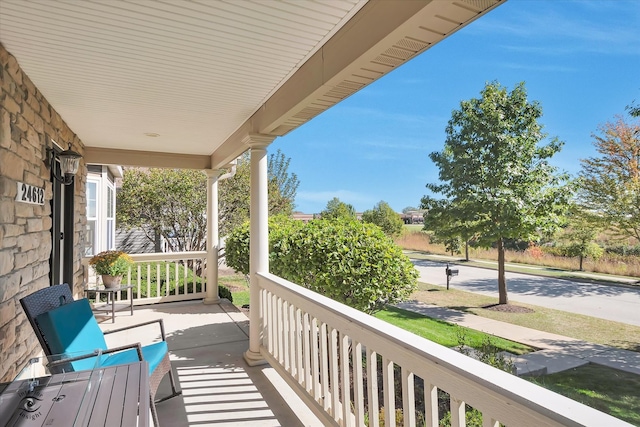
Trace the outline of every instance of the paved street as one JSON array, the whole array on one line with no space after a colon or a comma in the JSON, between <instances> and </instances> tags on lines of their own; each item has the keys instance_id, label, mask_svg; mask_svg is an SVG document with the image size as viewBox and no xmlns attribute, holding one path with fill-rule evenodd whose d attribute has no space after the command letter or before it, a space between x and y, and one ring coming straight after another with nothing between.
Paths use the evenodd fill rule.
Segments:
<instances>
[{"instance_id":1,"label":"paved street","mask_svg":"<svg viewBox=\"0 0 640 427\"><path fill-rule=\"evenodd\" d=\"M516 273L506 272L507 284L510 301L526 303L640 326L640 287L602 285ZM450 285L451 288L498 297L497 271L493 270L461 265L455 265L459 270L459 275L452 278ZM412 260L420 274L420 281L446 287L445 263L426 260Z\"/></svg>"}]
</instances>

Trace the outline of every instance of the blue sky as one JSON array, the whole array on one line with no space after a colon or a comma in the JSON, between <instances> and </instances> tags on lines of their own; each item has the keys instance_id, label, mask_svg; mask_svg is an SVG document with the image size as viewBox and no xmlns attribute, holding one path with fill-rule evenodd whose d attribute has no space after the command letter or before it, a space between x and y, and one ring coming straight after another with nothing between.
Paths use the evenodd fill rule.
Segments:
<instances>
[{"instance_id":1,"label":"blue sky","mask_svg":"<svg viewBox=\"0 0 640 427\"><path fill-rule=\"evenodd\" d=\"M510 0L501 6L291 133L274 141L268 151L280 149L291 159L289 170L296 173L300 180L295 209L307 213L319 213L333 196L351 204L360 212L383 200L398 212L408 206L418 206L429 182L437 182L439 172L427 155L443 148L447 123L460 101L478 97L485 83L496 80L510 90L520 81L525 81L529 99L539 101L544 111L540 121L549 137L557 137L566 144L552 161L560 170L576 175L580 169L580 159L595 155L591 136L601 124L615 119L616 115L625 115L625 107L635 100L640 103L640 0Z\"/></svg>"}]
</instances>

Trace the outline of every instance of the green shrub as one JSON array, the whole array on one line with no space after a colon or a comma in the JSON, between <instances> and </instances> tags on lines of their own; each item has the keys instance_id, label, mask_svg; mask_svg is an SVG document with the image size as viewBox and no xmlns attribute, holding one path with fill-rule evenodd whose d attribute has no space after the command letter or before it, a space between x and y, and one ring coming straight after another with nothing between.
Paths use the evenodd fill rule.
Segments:
<instances>
[{"instance_id":1,"label":"green shrub","mask_svg":"<svg viewBox=\"0 0 640 427\"><path fill-rule=\"evenodd\" d=\"M229 300L232 304L233 302L233 296L231 292L228 288L223 285L219 285L218 288L218 293L220 298L223 298Z\"/></svg>"},{"instance_id":2,"label":"green shrub","mask_svg":"<svg viewBox=\"0 0 640 427\"><path fill-rule=\"evenodd\" d=\"M403 254L401 249L377 226L346 218L313 220L306 224L286 218L273 218L269 224L270 271L274 274L357 309L370 313L379 310L386 304L395 303L407 298L415 289L418 274L410 260ZM226 241L227 265L246 275L249 269L249 226L245 224L232 232Z\"/></svg>"}]
</instances>

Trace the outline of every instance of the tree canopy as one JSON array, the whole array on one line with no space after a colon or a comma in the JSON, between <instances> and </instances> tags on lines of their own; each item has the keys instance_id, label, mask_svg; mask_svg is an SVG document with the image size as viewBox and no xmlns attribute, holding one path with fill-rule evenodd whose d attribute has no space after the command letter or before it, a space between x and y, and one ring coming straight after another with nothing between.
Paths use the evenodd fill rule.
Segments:
<instances>
[{"instance_id":1,"label":"tree canopy","mask_svg":"<svg viewBox=\"0 0 640 427\"><path fill-rule=\"evenodd\" d=\"M195 251L204 249L206 234L206 177L201 171L193 170L127 168L124 172L122 186L117 194L117 223L120 228L140 228L151 242L156 243L161 235L174 251Z\"/></svg>"},{"instance_id":2,"label":"tree canopy","mask_svg":"<svg viewBox=\"0 0 640 427\"><path fill-rule=\"evenodd\" d=\"M341 201L337 197L333 197L327 204L325 208L321 213L321 217L326 219L347 218L356 218L356 214L355 209L352 205Z\"/></svg>"},{"instance_id":3,"label":"tree canopy","mask_svg":"<svg viewBox=\"0 0 640 427\"><path fill-rule=\"evenodd\" d=\"M124 172L122 186L117 195L117 221L120 228L140 228L151 241L155 242L162 236L173 251L196 251L205 249L206 229L206 175L198 170L126 168ZM235 227L241 224L249 218L250 194L250 156L246 154L239 159L234 177L219 182L219 213L220 235L226 235ZM299 182L295 173L288 173L289 159L279 150L268 157L269 195L269 214L291 214Z\"/></svg>"},{"instance_id":4,"label":"tree canopy","mask_svg":"<svg viewBox=\"0 0 640 427\"><path fill-rule=\"evenodd\" d=\"M362 214L362 221L365 222L374 224L378 226L383 230L385 234L392 237L400 235L404 223L398 214L393 210L389 204L383 201L381 201L375 205L373 209L364 211Z\"/></svg>"},{"instance_id":5,"label":"tree canopy","mask_svg":"<svg viewBox=\"0 0 640 427\"><path fill-rule=\"evenodd\" d=\"M633 237L640 240L640 121L628 122L622 117L618 117L615 121L606 123L599 127L599 132L592 135L598 156L581 160L582 167L579 177L579 200L585 208L594 213L607 228L612 228L622 237Z\"/></svg>"},{"instance_id":6,"label":"tree canopy","mask_svg":"<svg viewBox=\"0 0 640 427\"><path fill-rule=\"evenodd\" d=\"M546 137L538 120L543 114L538 102L528 102L524 83L517 84L511 92L496 82L486 83L479 98L462 101L458 110L454 110L446 128L446 137L444 149L429 156L439 169L439 183L426 184L428 189L444 197L439 206L430 195L423 198L423 208L440 208L439 214L451 229L461 228L461 232L473 233L478 244L485 246L495 245L498 250L498 277L499 303L508 304L507 288L504 272L504 239L534 239L540 231L547 232L559 226L570 195L566 185L567 177L550 165L548 160L561 149L562 143L555 138L545 145L540 144ZM431 210L425 219L432 215Z\"/></svg>"},{"instance_id":7,"label":"tree canopy","mask_svg":"<svg viewBox=\"0 0 640 427\"><path fill-rule=\"evenodd\" d=\"M249 218L250 202L250 153L245 153L238 161L235 177L219 182L219 218L221 235L226 235ZM289 172L290 159L285 156L280 149L268 156L268 185L269 215L290 215L293 211L299 181L296 174Z\"/></svg>"}]
</instances>

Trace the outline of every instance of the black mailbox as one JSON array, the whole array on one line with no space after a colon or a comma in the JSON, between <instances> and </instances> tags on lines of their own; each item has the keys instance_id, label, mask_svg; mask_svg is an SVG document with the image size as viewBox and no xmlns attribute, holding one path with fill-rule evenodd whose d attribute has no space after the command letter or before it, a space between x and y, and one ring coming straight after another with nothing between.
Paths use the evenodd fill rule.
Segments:
<instances>
[{"instance_id":1,"label":"black mailbox","mask_svg":"<svg viewBox=\"0 0 640 427\"><path fill-rule=\"evenodd\" d=\"M449 286L451 277L456 276L459 274L459 269L454 269L450 268L448 263L447 263L445 271L446 272L447 284L447 289L449 289Z\"/></svg>"}]
</instances>

